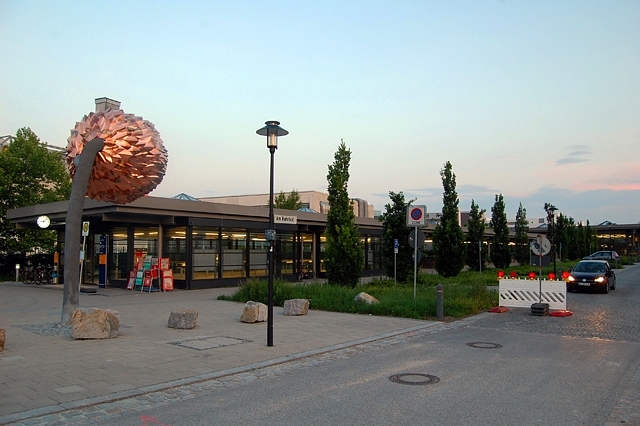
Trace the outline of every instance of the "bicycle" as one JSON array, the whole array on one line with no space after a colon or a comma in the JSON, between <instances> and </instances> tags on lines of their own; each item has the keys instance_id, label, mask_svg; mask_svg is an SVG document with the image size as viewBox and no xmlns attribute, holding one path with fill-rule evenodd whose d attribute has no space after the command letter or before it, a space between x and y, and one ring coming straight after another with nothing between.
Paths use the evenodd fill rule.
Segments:
<instances>
[{"instance_id":1,"label":"bicycle","mask_svg":"<svg viewBox=\"0 0 640 426\"><path fill-rule=\"evenodd\" d=\"M38 279L36 268L30 265L28 265L20 271L20 280L25 284L31 284L38 283L39 285Z\"/></svg>"},{"instance_id":2,"label":"bicycle","mask_svg":"<svg viewBox=\"0 0 640 426\"><path fill-rule=\"evenodd\" d=\"M41 284L53 284L53 266L46 264L48 265L38 265L37 270L37 277L36 284L40 285Z\"/></svg>"}]
</instances>

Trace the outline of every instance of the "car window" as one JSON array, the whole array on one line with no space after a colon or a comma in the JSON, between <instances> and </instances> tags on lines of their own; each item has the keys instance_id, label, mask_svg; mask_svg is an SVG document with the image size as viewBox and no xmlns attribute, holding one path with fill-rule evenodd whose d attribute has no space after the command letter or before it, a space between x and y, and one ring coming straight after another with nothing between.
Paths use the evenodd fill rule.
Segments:
<instances>
[{"instance_id":1,"label":"car window","mask_svg":"<svg viewBox=\"0 0 640 426\"><path fill-rule=\"evenodd\" d=\"M586 263L579 263L574 266L573 271L578 272L584 272L587 270Z\"/></svg>"}]
</instances>

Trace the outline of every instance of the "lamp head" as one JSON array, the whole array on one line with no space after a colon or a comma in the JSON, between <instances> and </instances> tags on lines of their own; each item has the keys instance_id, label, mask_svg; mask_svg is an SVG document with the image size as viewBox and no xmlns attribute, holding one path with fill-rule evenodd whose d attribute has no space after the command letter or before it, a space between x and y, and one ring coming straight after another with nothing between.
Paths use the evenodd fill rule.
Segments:
<instances>
[{"instance_id":1,"label":"lamp head","mask_svg":"<svg viewBox=\"0 0 640 426\"><path fill-rule=\"evenodd\" d=\"M267 136L267 147L270 149L277 149L277 140L278 136L286 136L289 132L279 126L280 122L276 121L265 121L266 126L256 131L257 135Z\"/></svg>"}]
</instances>

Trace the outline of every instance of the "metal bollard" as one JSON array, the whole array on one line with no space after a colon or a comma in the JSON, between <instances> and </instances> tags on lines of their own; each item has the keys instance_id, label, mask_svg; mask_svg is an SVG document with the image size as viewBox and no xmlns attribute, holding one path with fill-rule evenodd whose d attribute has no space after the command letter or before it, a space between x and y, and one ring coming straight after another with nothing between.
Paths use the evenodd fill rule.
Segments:
<instances>
[{"instance_id":1,"label":"metal bollard","mask_svg":"<svg viewBox=\"0 0 640 426\"><path fill-rule=\"evenodd\" d=\"M437 288L437 292L436 303L437 303L436 310L436 317L438 320L442 320L444 316L443 313L443 288L442 284L438 284L436 288Z\"/></svg>"}]
</instances>

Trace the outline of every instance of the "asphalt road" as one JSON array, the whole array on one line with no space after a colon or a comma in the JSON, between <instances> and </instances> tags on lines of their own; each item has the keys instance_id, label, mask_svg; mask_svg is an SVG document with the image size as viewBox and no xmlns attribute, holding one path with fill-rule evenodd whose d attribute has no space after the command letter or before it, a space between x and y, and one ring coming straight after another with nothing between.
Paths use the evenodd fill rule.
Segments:
<instances>
[{"instance_id":1,"label":"asphalt road","mask_svg":"<svg viewBox=\"0 0 640 426\"><path fill-rule=\"evenodd\" d=\"M531 316L528 310L521 309L502 314L485 314L440 328L392 338L205 383L150 395L112 409L113 416L90 424L119 425L241 425L245 424L280 425L348 424L353 425L429 424L448 425L535 425L539 424L592 425L614 424L612 414L640 391L636 373L640 360L640 266L618 271L618 287L608 294L568 293L567 306L575 315L563 318Z\"/></svg>"}]
</instances>

